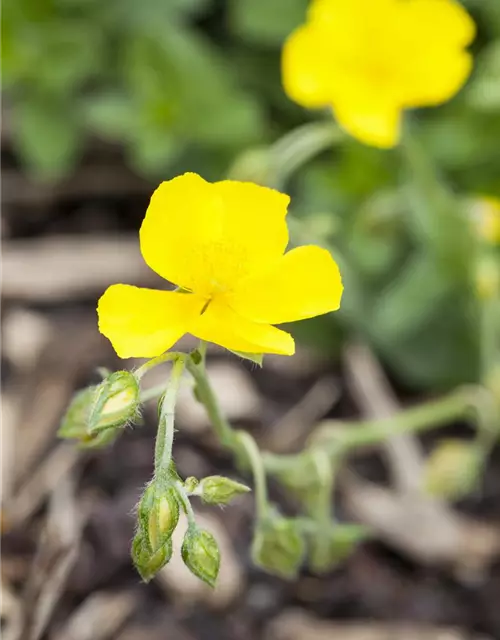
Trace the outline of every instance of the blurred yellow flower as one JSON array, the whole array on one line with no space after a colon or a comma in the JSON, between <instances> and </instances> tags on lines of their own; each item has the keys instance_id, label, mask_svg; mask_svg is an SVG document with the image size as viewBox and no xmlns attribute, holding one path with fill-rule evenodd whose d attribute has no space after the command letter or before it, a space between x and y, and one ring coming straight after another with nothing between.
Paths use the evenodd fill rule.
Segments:
<instances>
[{"instance_id":1,"label":"blurred yellow flower","mask_svg":"<svg viewBox=\"0 0 500 640\"><path fill-rule=\"evenodd\" d=\"M289 197L274 190L250 183L227 181L209 183L194 173L188 173L161 184L153 195L140 231L141 251L146 262L154 271L180 288L176 291L160 291L119 284L109 287L98 303L99 329L110 340L119 357L153 357L167 351L185 332L235 351L250 353L275 353L289 355L294 354L294 342L291 335L271 325L304 319L338 309L343 289L338 267L328 251L315 246L302 246L284 253L288 242L286 216Z\"/></svg>"},{"instance_id":2,"label":"blurred yellow flower","mask_svg":"<svg viewBox=\"0 0 500 640\"><path fill-rule=\"evenodd\" d=\"M308 108L332 107L339 124L349 133L365 143L379 147L393 147L400 137L402 111L407 108L436 105L447 101L461 88L472 70L472 56L464 49L475 37L475 25L467 12L455 0L313 0L309 10L307 22L291 34L284 46L282 63L284 88L291 99Z\"/></svg>"}]
</instances>

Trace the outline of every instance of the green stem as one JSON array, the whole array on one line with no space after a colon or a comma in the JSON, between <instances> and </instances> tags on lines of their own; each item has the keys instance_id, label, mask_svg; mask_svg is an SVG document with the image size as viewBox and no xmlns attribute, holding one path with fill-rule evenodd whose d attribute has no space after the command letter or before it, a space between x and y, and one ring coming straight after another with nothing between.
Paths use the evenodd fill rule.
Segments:
<instances>
[{"instance_id":1,"label":"green stem","mask_svg":"<svg viewBox=\"0 0 500 640\"><path fill-rule=\"evenodd\" d=\"M208 380L203 360L200 364L195 364L191 358L187 358L186 367L193 377L196 383L196 392L198 400L204 405L210 420L222 445L232 449L234 445L235 434L232 428L221 412L217 399Z\"/></svg>"},{"instance_id":2,"label":"green stem","mask_svg":"<svg viewBox=\"0 0 500 640\"><path fill-rule=\"evenodd\" d=\"M184 511L187 517L189 525L196 525L195 515L187 493L184 486L179 480L174 483L176 488L178 497L179 497Z\"/></svg>"},{"instance_id":3,"label":"green stem","mask_svg":"<svg viewBox=\"0 0 500 640\"><path fill-rule=\"evenodd\" d=\"M345 136L342 130L330 120L305 124L293 130L284 136L271 146L270 150L271 164L277 186L283 185L300 167L319 154L342 140Z\"/></svg>"},{"instance_id":4,"label":"green stem","mask_svg":"<svg viewBox=\"0 0 500 640\"><path fill-rule=\"evenodd\" d=\"M185 364L185 356L181 354L177 354L161 405L157 438L155 448L155 478L169 472L171 459L174 434L174 424L175 406L181 379Z\"/></svg>"},{"instance_id":5,"label":"green stem","mask_svg":"<svg viewBox=\"0 0 500 640\"><path fill-rule=\"evenodd\" d=\"M261 453L253 437L248 433L244 431L238 431L236 434L237 441L241 444L253 473L255 489L257 517L260 521L267 518L269 511L269 507L266 477L266 473Z\"/></svg>"},{"instance_id":6,"label":"green stem","mask_svg":"<svg viewBox=\"0 0 500 640\"><path fill-rule=\"evenodd\" d=\"M209 382L204 364L204 350L202 350L202 361L197 364L189 357L186 366L196 382L196 394L199 401L204 405L216 433L222 445L228 448L237 456L243 453L252 471L254 478L258 519L266 518L269 510L266 479L266 474L261 454L252 436L244 431L234 431L221 412L217 399Z\"/></svg>"},{"instance_id":7,"label":"green stem","mask_svg":"<svg viewBox=\"0 0 500 640\"><path fill-rule=\"evenodd\" d=\"M346 455L358 448L380 444L388 438L398 434L413 433L429 430L470 414L481 400L477 399L478 389L464 388L447 396L406 409L387 419L354 422L326 421L319 427L316 441L312 441L311 448L319 448L333 458ZM265 466L268 472L275 474L285 473L294 470L298 474L310 464L307 458L301 454L282 456L266 453L264 457Z\"/></svg>"},{"instance_id":8,"label":"green stem","mask_svg":"<svg viewBox=\"0 0 500 640\"><path fill-rule=\"evenodd\" d=\"M183 355L177 352L166 352L166 353L151 359L140 367L135 371L135 375L139 380L148 372L155 367L166 362L176 359Z\"/></svg>"}]
</instances>

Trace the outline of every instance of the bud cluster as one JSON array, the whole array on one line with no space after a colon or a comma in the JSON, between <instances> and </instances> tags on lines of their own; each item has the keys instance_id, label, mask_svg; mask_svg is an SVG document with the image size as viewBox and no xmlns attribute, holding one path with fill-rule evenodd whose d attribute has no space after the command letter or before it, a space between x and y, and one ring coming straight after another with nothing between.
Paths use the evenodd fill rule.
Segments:
<instances>
[{"instance_id":1,"label":"bud cluster","mask_svg":"<svg viewBox=\"0 0 500 640\"><path fill-rule=\"evenodd\" d=\"M114 441L124 427L136 420L139 414L140 394L138 381L134 375L127 371L118 371L107 376L100 384L88 387L75 395L64 417L58 432L59 437L78 440L81 446L87 448L102 447Z\"/></svg>"},{"instance_id":2,"label":"bud cluster","mask_svg":"<svg viewBox=\"0 0 500 640\"><path fill-rule=\"evenodd\" d=\"M151 580L154 576L170 559L172 555L172 543L171 538L179 520L179 503L175 489L171 486L163 488L162 483L152 482L146 489L138 505L138 528L132 546L132 558L137 570L145 582Z\"/></svg>"},{"instance_id":3,"label":"bud cluster","mask_svg":"<svg viewBox=\"0 0 500 640\"><path fill-rule=\"evenodd\" d=\"M155 480L148 485L138 505L138 526L132 547L132 559L137 570L145 582L149 581L168 563L172 556L172 535L178 523L180 507L187 513L191 512L183 501L189 502L186 487L192 487L199 482L189 477L184 485L178 479L177 474L173 474L167 479ZM210 586L215 586L220 566L220 553L214 537L209 531L199 528L192 517L182 543L181 554L184 563L191 572Z\"/></svg>"}]
</instances>

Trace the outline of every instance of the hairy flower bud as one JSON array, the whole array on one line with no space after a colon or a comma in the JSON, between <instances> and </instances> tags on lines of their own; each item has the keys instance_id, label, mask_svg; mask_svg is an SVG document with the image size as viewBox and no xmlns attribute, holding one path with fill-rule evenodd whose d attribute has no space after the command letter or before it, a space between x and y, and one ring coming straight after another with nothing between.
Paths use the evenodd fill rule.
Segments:
<instances>
[{"instance_id":1,"label":"hairy flower bud","mask_svg":"<svg viewBox=\"0 0 500 640\"><path fill-rule=\"evenodd\" d=\"M432 495L452 499L458 499L472 492L477 486L483 461L481 452L475 444L458 439L447 439L439 443L427 459L424 480L425 489Z\"/></svg>"},{"instance_id":2,"label":"hairy flower bud","mask_svg":"<svg viewBox=\"0 0 500 640\"><path fill-rule=\"evenodd\" d=\"M120 433L120 429L108 429L102 432L94 434L88 432L88 421L91 410L95 401L96 390L97 386L90 386L76 393L63 419L57 434L59 438L78 440L80 448L98 448L106 446L115 440Z\"/></svg>"},{"instance_id":3,"label":"hairy flower bud","mask_svg":"<svg viewBox=\"0 0 500 640\"><path fill-rule=\"evenodd\" d=\"M250 488L242 484L222 476L210 476L201 480L199 484L193 492L194 495L199 495L204 503L209 504L227 504L235 497L241 494L249 492Z\"/></svg>"},{"instance_id":4,"label":"hairy flower bud","mask_svg":"<svg viewBox=\"0 0 500 640\"><path fill-rule=\"evenodd\" d=\"M165 490L160 490L153 482L147 488L139 504L138 511L138 516L141 530L152 551L154 552L164 545L170 539L179 519L179 507L174 488L169 488Z\"/></svg>"},{"instance_id":5,"label":"hairy flower bud","mask_svg":"<svg viewBox=\"0 0 500 640\"><path fill-rule=\"evenodd\" d=\"M261 523L256 533L252 546L252 556L254 563L270 573L290 579L296 576L303 561L306 545L295 521L279 517Z\"/></svg>"},{"instance_id":6,"label":"hairy flower bud","mask_svg":"<svg viewBox=\"0 0 500 640\"><path fill-rule=\"evenodd\" d=\"M138 382L135 376L127 371L119 371L112 374L100 383L95 390L94 402L88 420L88 430L91 435L110 428L122 427L136 418L138 413L140 394Z\"/></svg>"},{"instance_id":7,"label":"hairy flower bud","mask_svg":"<svg viewBox=\"0 0 500 640\"><path fill-rule=\"evenodd\" d=\"M88 437L87 428L88 418L93 405L96 391L96 386L90 386L76 393L73 398L67 410L57 434L60 438L82 440Z\"/></svg>"},{"instance_id":8,"label":"hairy flower bud","mask_svg":"<svg viewBox=\"0 0 500 640\"><path fill-rule=\"evenodd\" d=\"M330 570L349 556L354 551L355 547L369 535L368 529L364 526L353 524L349 524L343 525L337 524L325 531L322 529L312 538L309 559L310 568L317 573L323 573Z\"/></svg>"},{"instance_id":9,"label":"hairy flower bud","mask_svg":"<svg viewBox=\"0 0 500 640\"><path fill-rule=\"evenodd\" d=\"M182 546L181 553L184 563L193 574L212 587L214 588L220 567L220 554L217 543L213 535L206 530L198 528L196 525L190 525L185 535Z\"/></svg>"},{"instance_id":10,"label":"hairy flower bud","mask_svg":"<svg viewBox=\"0 0 500 640\"><path fill-rule=\"evenodd\" d=\"M158 572L164 566L168 563L172 555L172 544L171 539L167 540L160 548L153 552L151 550L147 540L146 540L142 531L138 531L135 536L132 545L132 558L134 565L141 577L145 582L149 582Z\"/></svg>"}]
</instances>

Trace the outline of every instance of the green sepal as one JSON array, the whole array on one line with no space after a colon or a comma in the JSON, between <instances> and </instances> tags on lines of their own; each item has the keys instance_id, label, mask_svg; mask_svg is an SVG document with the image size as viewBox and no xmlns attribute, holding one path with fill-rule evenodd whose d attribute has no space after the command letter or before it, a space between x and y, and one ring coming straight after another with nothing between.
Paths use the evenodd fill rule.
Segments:
<instances>
[{"instance_id":1,"label":"green sepal","mask_svg":"<svg viewBox=\"0 0 500 640\"><path fill-rule=\"evenodd\" d=\"M111 374L96 387L94 401L88 419L88 434L95 434L107 429L120 427L124 427L135 419L138 413L140 398L139 384L134 374L128 371L119 371Z\"/></svg>"},{"instance_id":2,"label":"green sepal","mask_svg":"<svg viewBox=\"0 0 500 640\"><path fill-rule=\"evenodd\" d=\"M354 524L347 524L343 525L334 525L327 531L322 530L312 537L310 545L309 556L309 565L312 571L316 573L323 573L330 570L346 559L354 550L360 542L364 541L370 534L370 530L365 526Z\"/></svg>"},{"instance_id":3,"label":"green sepal","mask_svg":"<svg viewBox=\"0 0 500 640\"><path fill-rule=\"evenodd\" d=\"M306 548L304 539L298 523L291 519L277 517L261 522L258 527L252 545L252 558L254 563L269 573L288 579L292 579L298 574L304 558Z\"/></svg>"},{"instance_id":4,"label":"green sepal","mask_svg":"<svg viewBox=\"0 0 500 640\"><path fill-rule=\"evenodd\" d=\"M88 437L87 428L88 418L93 405L97 386L90 386L77 392L74 396L68 408L57 433L58 437L66 439L75 439L79 440Z\"/></svg>"},{"instance_id":5,"label":"green sepal","mask_svg":"<svg viewBox=\"0 0 500 640\"><path fill-rule=\"evenodd\" d=\"M226 505L234 498L241 494L251 491L250 487L225 477L216 475L207 477L201 480L198 486L194 492L195 495L199 495L204 503L214 505Z\"/></svg>"},{"instance_id":6,"label":"green sepal","mask_svg":"<svg viewBox=\"0 0 500 640\"><path fill-rule=\"evenodd\" d=\"M131 554L134 565L144 582L148 582L168 563L172 556L173 550L171 538L161 547L156 551L152 553L148 543L145 539L143 533L139 530L136 534L133 541Z\"/></svg>"},{"instance_id":7,"label":"green sepal","mask_svg":"<svg viewBox=\"0 0 500 640\"><path fill-rule=\"evenodd\" d=\"M196 576L211 587L215 586L220 566L220 552L216 541L213 535L206 530L198 528L195 524L190 524L184 538L181 550L182 559L189 570Z\"/></svg>"},{"instance_id":8,"label":"green sepal","mask_svg":"<svg viewBox=\"0 0 500 640\"><path fill-rule=\"evenodd\" d=\"M171 537L178 523L179 517L179 505L175 489L172 486L162 490L157 484L151 483L146 489L139 503L138 512L139 526L144 538L145 542L149 544L150 552L155 552L165 544Z\"/></svg>"},{"instance_id":9,"label":"green sepal","mask_svg":"<svg viewBox=\"0 0 500 640\"><path fill-rule=\"evenodd\" d=\"M263 365L263 354L256 354L237 351L227 349L232 353L241 358L248 360L262 368Z\"/></svg>"}]
</instances>

